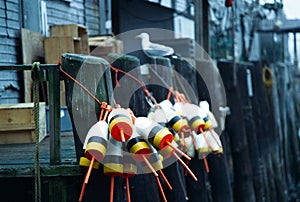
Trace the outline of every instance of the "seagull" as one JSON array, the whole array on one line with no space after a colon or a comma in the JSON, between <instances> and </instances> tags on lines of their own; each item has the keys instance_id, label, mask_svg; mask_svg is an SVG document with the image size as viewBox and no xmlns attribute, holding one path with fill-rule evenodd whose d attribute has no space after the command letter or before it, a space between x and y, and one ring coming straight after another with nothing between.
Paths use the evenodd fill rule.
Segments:
<instances>
[{"instance_id":1,"label":"seagull","mask_svg":"<svg viewBox=\"0 0 300 202\"><path fill-rule=\"evenodd\" d=\"M159 56L168 56L174 54L174 49L170 47L165 46L160 44L150 42L149 38L150 38L148 33L142 33L138 35L137 34L136 38L141 38L141 44L143 52L148 56L156 57Z\"/></svg>"}]
</instances>

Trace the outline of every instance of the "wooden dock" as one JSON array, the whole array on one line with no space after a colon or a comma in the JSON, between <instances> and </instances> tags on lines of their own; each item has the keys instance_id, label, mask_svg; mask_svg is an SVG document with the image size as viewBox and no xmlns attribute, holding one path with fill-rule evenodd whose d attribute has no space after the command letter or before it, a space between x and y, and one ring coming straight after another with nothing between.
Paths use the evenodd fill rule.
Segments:
<instances>
[{"instance_id":1,"label":"wooden dock","mask_svg":"<svg viewBox=\"0 0 300 202\"><path fill-rule=\"evenodd\" d=\"M43 201L50 201L58 199L62 201L73 201L77 200L78 191L84 174L85 169L79 166L76 161L76 155L73 134L72 132L63 132L61 135L61 164L57 165L50 165L50 138L48 134L41 142L39 151L40 159L41 177L43 186L42 191ZM0 145L0 190L1 198L5 201L34 201L34 165L35 143L27 143L25 144L6 144ZM57 194L57 196L52 196L53 191L49 191L56 186L58 191L53 192ZM12 195L13 190L17 190L18 194ZM73 187L74 189L70 192L68 187Z\"/></svg>"},{"instance_id":2,"label":"wooden dock","mask_svg":"<svg viewBox=\"0 0 300 202\"><path fill-rule=\"evenodd\" d=\"M6 144L0 145L0 177L32 177L34 169L34 163L35 143L27 143L25 144ZM48 134L40 144L40 163L42 171L42 175L48 176L53 175L50 168L57 169L72 167L72 169L77 166L76 159L76 155L73 137L73 132L65 132L61 134L61 156L62 164L55 166L49 166L50 160L50 144L49 142L50 138ZM74 172L69 173L60 173L63 175L73 175ZM59 173L54 174L59 176Z\"/></svg>"}]
</instances>

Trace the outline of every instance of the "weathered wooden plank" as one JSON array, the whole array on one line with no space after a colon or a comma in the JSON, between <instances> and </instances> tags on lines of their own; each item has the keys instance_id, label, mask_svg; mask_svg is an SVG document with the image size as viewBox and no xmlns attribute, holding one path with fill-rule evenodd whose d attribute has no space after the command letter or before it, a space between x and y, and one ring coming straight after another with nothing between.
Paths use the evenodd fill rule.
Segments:
<instances>
[{"instance_id":1,"label":"weathered wooden plank","mask_svg":"<svg viewBox=\"0 0 300 202\"><path fill-rule=\"evenodd\" d=\"M16 50L16 46L17 48L19 44L20 46L20 40L13 39L9 38L3 38L0 40L0 44L3 45L5 45L13 47L15 47ZM0 28L1 30L1 26Z\"/></svg>"},{"instance_id":2,"label":"weathered wooden plank","mask_svg":"<svg viewBox=\"0 0 300 202\"><path fill-rule=\"evenodd\" d=\"M22 50L23 65L24 64L31 64L34 62L40 61L44 56L44 52L43 37L41 33L33 32L29 30L25 29L21 29ZM32 88L31 71L24 71L24 102L31 102L32 91L31 90Z\"/></svg>"},{"instance_id":3,"label":"weathered wooden plank","mask_svg":"<svg viewBox=\"0 0 300 202\"><path fill-rule=\"evenodd\" d=\"M17 59L17 55L4 53L0 53L1 63L6 64L16 64Z\"/></svg>"},{"instance_id":4,"label":"weathered wooden plank","mask_svg":"<svg viewBox=\"0 0 300 202\"><path fill-rule=\"evenodd\" d=\"M259 133L258 132L259 129L256 124L256 119L254 115L254 102L253 98L257 95L253 91L254 84L253 77L254 69L252 64L246 64L242 65L239 65L238 77L238 82L241 87L240 93L241 95L241 100L243 107L244 119L247 138L249 146L249 151L253 175L253 181L256 201L265 201L265 195L264 191L261 187L263 186L263 178L262 165L263 161L261 153L261 149L259 148L258 139L257 137Z\"/></svg>"},{"instance_id":5,"label":"weathered wooden plank","mask_svg":"<svg viewBox=\"0 0 300 202\"><path fill-rule=\"evenodd\" d=\"M8 19L9 17L9 19L19 21L19 13L17 12L7 10L5 16L6 14Z\"/></svg>"},{"instance_id":6,"label":"weathered wooden plank","mask_svg":"<svg viewBox=\"0 0 300 202\"><path fill-rule=\"evenodd\" d=\"M8 11L10 11L14 12L19 13L19 4L15 2L11 2L7 1L6 3L6 7ZM1 4L0 2L0 6L1 8Z\"/></svg>"},{"instance_id":7,"label":"weathered wooden plank","mask_svg":"<svg viewBox=\"0 0 300 202\"><path fill-rule=\"evenodd\" d=\"M84 173L84 168L83 168L78 165L62 165L50 166L47 164L41 164L41 176L44 177L53 177L60 176L58 177L75 176L82 176ZM1 166L0 169L0 178L17 178L34 177L34 167L32 164L31 166L25 165L15 165L12 168L9 164L9 166Z\"/></svg>"},{"instance_id":8,"label":"weathered wooden plank","mask_svg":"<svg viewBox=\"0 0 300 202\"><path fill-rule=\"evenodd\" d=\"M218 62L218 67L224 83L227 95L230 95L230 97L227 96L227 101L231 111L231 114L227 117L226 130L230 136L230 140L232 156L234 167L234 200L241 201L255 201L255 194L252 179L252 170L250 158L249 153L249 148L245 128L245 123L243 120L244 115L240 92L242 88L238 82L238 85L234 85L234 74L238 75L239 67L235 73L232 69L232 62Z\"/></svg>"},{"instance_id":9,"label":"weathered wooden plank","mask_svg":"<svg viewBox=\"0 0 300 202\"><path fill-rule=\"evenodd\" d=\"M28 165L33 166L33 158L35 150L35 144L8 144L6 145L0 145L0 168L5 167L10 167L8 168L14 167L19 165L23 165L28 166ZM63 132L61 138L62 151L61 153L62 163L71 164L76 163L76 155L73 137L73 133L69 132ZM47 135L44 140L40 144L40 151L39 149L40 156L40 160L41 164L49 165L50 153L49 143L50 139Z\"/></svg>"},{"instance_id":10,"label":"weathered wooden plank","mask_svg":"<svg viewBox=\"0 0 300 202\"><path fill-rule=\"evenodd\" d=\"M5 53L9 54L14 52L16 49L16 47L15 46L7 45L6 44L1 47L3 47L0 51L0 53L6 54Z\"/></svg>"},{"instance_id":11,"label":"weathered wooden plank","mask_svg":"<svg viewBox=\"0 0 300 202\"><path fill-rule=\"evenodd\" d=\"M19 20L14 20L11 19L7 20L7 22L9 26L8 27L12 29L16 29L16 30L20 29L20 24Z\"/></svg>"},{"instance_id":12,"label":"weathered wooden plank","mask_svg":"<svg viewBox=\"0 0 300 202\"><path fill-rule=\"evenodd\" d=\"M144 93L139 84L135 81L121 73L116 74L113 70L112 72L112 82L114 90L114 95L117 103L126 108L130 107L136 116L146 116L147 106ZM140 63L139 59L133 56L130 56L118 54L109 54L109 60L113 66L131 74L137 78L141 80L141 77L139 69ZM119 85L117 88L116 84L116 79L118 79Z\"/></svg>"}]
</instances>

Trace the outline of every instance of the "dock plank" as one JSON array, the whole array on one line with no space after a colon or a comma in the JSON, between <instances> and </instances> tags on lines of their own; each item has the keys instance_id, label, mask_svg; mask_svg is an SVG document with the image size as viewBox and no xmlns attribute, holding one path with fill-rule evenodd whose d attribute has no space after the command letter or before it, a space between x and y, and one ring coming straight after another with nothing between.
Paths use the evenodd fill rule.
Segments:
<instances>
[{"instance_id":1,"label":"dock plank","mask_svg":"<svg viewBox=\"0 0 300 202\"><path fill-rule=\"evenodd\" d=\"M41 176L75 176L82 175L82 168L80 168L76 160L76 155L74 143L73 132L65 132L61 134L61 150L62 164L54 166L50 164L50 138L48 134L40 144L39 149L41 172ZM34 174L34 163L35 143L27 143L25 144L8 144L0 145L0 177L32 177Z\"/></svg>"}]
</instances>

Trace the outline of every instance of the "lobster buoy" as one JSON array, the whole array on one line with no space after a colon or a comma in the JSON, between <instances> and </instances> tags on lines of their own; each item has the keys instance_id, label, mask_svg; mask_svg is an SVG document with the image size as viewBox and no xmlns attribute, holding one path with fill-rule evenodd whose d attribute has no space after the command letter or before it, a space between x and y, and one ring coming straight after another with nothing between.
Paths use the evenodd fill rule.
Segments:
<instances>
[{"instance_id":1,"label":"lobster buoy","mask_svg":"<svg viewBox=\"0 0 300 202\"><path fill-rule=\"evenodd\" d=\"M192 135L194 139L195 144L195 148L199 155L200 156L204 155L202 154L207 154L211 152L213 150L209 147L208 142L202 134L198 135L193 132Z\"/></svg>"},{"instance_id":2,"label":"lobster buoy","mask_svg":"<svg viewBox=\"0 0 300 202\"><path fill-rule=\"evenodd\" d=\"M200 107L204 112L207 116L210 121L211 121L211 128L215 128L218 127L218 124L215 117L211 111L209 109L210 107L208 102L206 101L200 101L199 105Z\"/></svg>"},{"instance_id":3,"label":"lobster buoy","mask_svg":"<svg viewBox=\"0 0 300 202\"><path fill-rule=\"evenodd\" d=\"M133 126L131 116L127 109L120 108L116 108L111 111L108 117L109 126L109 130L112 137L116 140L122 142L124 142L128 140L132 134L133 128L132 129Z\"/></svg>"},{"instance_id":4,"label":"lobster buoy","mask_svg":"<svg viewBox=\"0 0 300 202\"><path fill-rule=\"evenodd\" d=\"M166 126L167 120L167 119L164 112L161 108L158 108L153 111L149 112L148 116L147 117L163 126Z\"/></svg>"},{"instance_id":5,"label":"lobster buoy","mask_svg":"<svg viewBox=\"0 0 300 202\"><path fill-rule=\"evenodd\" d=\"M156 122L146 117L137 117L135 121L135 125L138 133L144 138L148 140L156 149L162 149L173 141L173 134L166 128L162 126Z\"/></svg>"},{"instance_id":6,"label":"lobster buoy","mask_svg":"<svg viewBox=\"0 0 300 202\"><path fill-rule=\"evenodd\" d=\"M104 121L99 121L90 128L86 137L84 145L85 151L84 153L86 158L84 158L84 157L80 159L80 165L85 166L89 167L88 168L82 187L79 198L79 202L83 201L84 192L85 194L85 189L88 183L91 172L93 167L99 168L99 164L98 162L102 161L106 153L108 134L108 124ZM97 165L96 163L98 163L98 167Z\"/></svg>"},{"instance_id":7,"label":"lobster buoy","mask_svg":"<svg viewBox=\"0 0 300 202\"><path fill-rule=\"evenodd\" d=\"M97 123L92 126L88 132L83 148L85 149L85 155L90 161L92 157L94 157L96 161L101 162L104 157L106 153L107 142L108 130L108 124L104 121L98 121Z\"/></svg>"},{"instance_id":8,"label":"lobster buoy","mask_svg":"<svg viewBox=\"0 0 300 202\"><path fill-rule=\"evenodd\" d=\"M207 116L200 107L194 104L186 103L184 103L182 111L183 111L183 115L187 117L190 128L198 133L202 132L204 130L208 130L211 126L211 122L208 118Z\"/></svg>"},{"instance_id":9,"label":"lobster buoy","mask_svg":"<svg viewBox=\"0 0 300 202\"><path fill-rule=\"evenodd\" d=\"M105 175L107 175L111 177L110 188L110 202L113 202L114 194L114 182L115 176L122 176L123 174L123 157L122 142L118 141L111 137L110 137L107 148L107 152L105 157L103 160L103 171Z\"/></svg>"},{"instance_id":10,"label":"lobster buoy","mask_svg":"<svg viewBox=\"0 0 300 202\"><path fill-rule=\"evenodd\" d=\"M105 175L116 176L122 176L123 172L123 160L122 162L123 156L122 143L118 141L117 142L114 138L110 138L109 142L108 143L106 155L104 159L103 158L104 172Z\"/></svg>"},{"instance_id":11,"label":"lobster buoy","mask_svg":"<svg viewBox=\"0 0 300 202\"><path fill-rule=\"evenodd\" d=\"M143 161L143 158L141 158L141 155L150 154L151 152L151 150L148 144L145 140L141 139L139 134L135 131L137 130L133 130L133 133L129 140L126 143L126 147L129 152L134 155L133 156L134 160L140 162L138 161Z\"/></svg>"},{"instance_id":12,"label":"lobster buoy","mask_svg":"<svg viewBox=\"0 0 300 202\"><path fill-rule=\"evenodd\" d=\"M214 130L210 130L209 133L207 130L206 134L208 141L209 141L212 148L212 152L215 154L221 154L223 153L223 149L221 141L219 136Z\"/></svg>"},{"instance_id":13,"label":"lobster buoy","mask_svg":"<svg viewBox=\"0 0 300 202\"><path fill-rule=\"evenodd\" d=\"M173 107L172 103L168 100L163 100L159 105L162 109L165 114L167 121L168 125L173 128L174 131L179 132L183 130L184 129L188 128L188 123L186 119L183 119L178 115Z\"/></svg>"}]
</instances>

